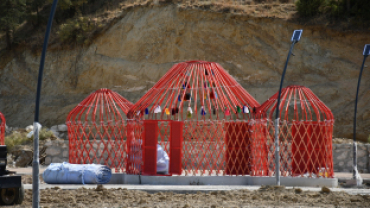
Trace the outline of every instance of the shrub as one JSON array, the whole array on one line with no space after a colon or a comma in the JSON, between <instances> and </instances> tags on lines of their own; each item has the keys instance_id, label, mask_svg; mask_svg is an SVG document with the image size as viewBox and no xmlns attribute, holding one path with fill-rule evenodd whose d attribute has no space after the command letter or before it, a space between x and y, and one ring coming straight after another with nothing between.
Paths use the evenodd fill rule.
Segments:
<instances>
[{"instance_id":1,"label":"shrub","mask_svg":"<svg viewBox=\"0 0 370 208\"><path fill-rule=\"evenodd\" d=\"M305 17L310 17L316 15L320 13L320 7L324 6L325 0L300 0L296 2L296 6L300 16Z\"/></svg>"},{"instance_id":2,"label":"shrub","mask_svg":"<svg viewBox=\"0 0 370 208\"><path fill-rule=\"evenodd\" d=\"M77 41L77 43L82 44L88 44L95 30L95 25L89 18L85 17L78 17L80 18L72 19L68 20L65 24L61 24L59 29L58 34L60 38L63 42L70 41Z\"/></svg>"},{"instance_id":3,"label":"shrub","mask_svg":"<svg viewBox=\"0 0 370 208\"><path fill-rule=\"evenodd\" d=\"M27 138L27 132L23 132L15 131L9 135L5 137L5 145L7 146L8 152L12 152L10 151L17 145L21 145L29 142L33 140L31 138Z\"/></svg>"},{"instance_id":4,"label":"shrub","mask_svg":"<svg viewBox=\"0 0 370 208\"><path fill-rule=\"evenodd\" d=\"M46 129L47 128L42 128L40 132L39 133L39 140L54 139L56 139L56 137L53 132ZM32 139L33 141L33 136Z\"/></svg>"},{"instance_id":5,"label":"shrub","mask_svg":"<svg viewBox=\"0 0 370 208\"><path fill-rule=\"evenodd\" d=\"M30 144L33 140L33 136L30 138L27 137L27 134L29 134L25 131L14 131L9 135L5 137L5 146L6 144L9 152L16 146L19 145ZM45 128L42 128L40 132L39 133L39 140L54 139L57 137L52 133L54 132L49 131Z\"/></svg>"},{"instance_id":6,"label":"shrub","mask_svg":"<svg viewBox=\"0 0 370 208\"><path fill-rule=\"evenodd\" d=\"M370 19L370 1L368 0L357 0L353 1L353 0L351 2L351 8L350 12L351 16L355 16L358 20L365 21L369 21Z\"/></svg>"},{"instance_id":7,"label":"shrub","mask_svg":"<svg viewBox=\"0 0 370 208\"><path fill-rule=\"evenodd\" d=\"M296 3L297 10L301 17L311 17L319 14L323 14L338 18L349 17L354 17L361 22L370 20L370 0L350 0L350 7L347 7L347 0L298 0Z\"/></svg>"}]
</instances>

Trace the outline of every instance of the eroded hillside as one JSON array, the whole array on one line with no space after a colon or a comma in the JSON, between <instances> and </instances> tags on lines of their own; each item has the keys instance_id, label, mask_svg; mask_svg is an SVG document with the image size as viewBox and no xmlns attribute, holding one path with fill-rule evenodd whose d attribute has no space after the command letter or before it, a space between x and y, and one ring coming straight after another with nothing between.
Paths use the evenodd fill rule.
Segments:
<instances>
[{"instance_id":1,"label":"eroded hillside","mask_svg":"<svg viewBox=\"0 0 370 208\"><path fill-rule=\"evenodd\" d=\"M310 87L332 110L336 118L335 137L351 137L354 100L359 70L362 59L361 52L365 43L370 43L370 38L367 33L335 31L321 26L308 26L295 24L284 19L250 16L186 8L173 4L152 7L141 6L128 9L105 33L100 35L88 46L77 46L72 49L63 49L55 44L50 46L45 65L40 116L41 123L48 126L64 122L69 111L91 92L101 88L113 89L134 103L175 63L188 60L199 59L218 62L249 92L261 103L274 94L278 89L281 74L290 45L289 40L294 29L304 29L302 40L295 46L294 55L291 59L286 76L285 85L298 84ZM4 65L0 72L0 110L5 114L8 126L26 126L33 122L34 103L38 70L40 57L26 49ZM358 137L364 140L369 136L370 114L370 74L366 66L361 86L358 117Z\"/></svg>"}]
</instances>

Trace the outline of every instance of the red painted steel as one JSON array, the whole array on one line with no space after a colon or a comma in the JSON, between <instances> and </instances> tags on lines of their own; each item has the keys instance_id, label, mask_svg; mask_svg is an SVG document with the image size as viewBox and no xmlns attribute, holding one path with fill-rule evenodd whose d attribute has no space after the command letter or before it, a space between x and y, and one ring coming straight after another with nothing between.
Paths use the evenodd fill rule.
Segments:
<instances>
[{"instance_id":1,"label":"red painted steel","mask_svg":"<svg viewBox=\"0 0 370 208\"><path fill-rule=\"evenodd\" d=\"M174 174L181 175L182 171L181 167L182 159L183 136L183 128L184 124L183 122L175 121L171 121L171 131L170 152L170 157L169 172L171 175Z\"/></svg>"},{"instance_id":2,"label":"red painted steel","mask_svg":"<svg viewBox=\"0 0 370 208\"><path fill-rule=\"evenodd\" d=\"M157 154L158 134L158 121L144 121L144 132L143 155L144 161L143 159L144 164L143 169L143 174L146 175L156 175L157 171L156 162L157 164Z\"/></svg>"},{"instance_id":3,"label":"red painted steel","mask_svg":"<svg viewBox=\"0 0 370 208\"><path fill-rule=\"evenodd\" d=\"M226 122L225 125L225 129L227 133L225 138L227 147L226 156L226 175L248 175L251 170L251 160L249 160L251 153L251 146L252 148L251 141L249 135L249 124L245 122L246 123L236 122Z\"/></svg>"},{"instance_id":4,"label":"red painted steel","mask_svg":"<svg viewBox=\"0 0 370 208\"><path fill-rule=\"evenodd\" d=\"M1 112L0 113L0 145L5 145L5 132L6 122L5 118Z\"/></svg>"},{"instance_id":5,"label":"red painted steel","mask_svg":"<svg viewBox=\"0 0 370 208\"><path fill-rule=\"evenodd\" d=\"M235 170L237 174L246 175L249 169L244 167L244 163L249 164L251 159L249 154L243 152L238 149L228 150L226 142L226 138L235 138L227 140L229 143L233 142L235 143L240 142L237 138L245 139L249 138L248 121L253 118L253 111L259 104L240 84L217 63L201 61L190 61L176 64L130 109L131 118L137 122L144 120L168 120L184 122L183 132L182 159L182 174L189 175L226 175L226 169ZM163 123L159 123L159 143L171 157L172 145L168 146L169 128L167 124ZM242 132L244 128L230 131L225 131L226 122L234 121L236 126L244 124L246 132ZM226 159L226 154L231 155L235 154L235 158ZM235 134L246 134L242 137L238 136L231 136ZM141 132L136 133L140 134L134 136L138 138L142 137ZM175 142L179 137L174 137L170 142Z\"/></svg>"},{"instance_id":6,"label":"red painted steel","mask_svg":"<svg viewBox=\"0 0 370 208\"><path fill-rule=\"evenodd\" d=\"M144 127L143 121L136 121L132 119L128 119L127 122L127 127L126 129L128 133L127 136L127 156L126 169L126 173L131 174L140 174L141 172L143 153L142 149L142 145L144 140L144 134L143 136L144 129L143 131Z\"/></svg>"},{"instance_id":7,"label":"red painted steel","mask_svg":"<svg viewBox=\"0 0 370 208\"><path fill-rule=\"evenodd\" d=\"M334 121L333 115L330 109L308 88L301 86L289 86L282 89L280 110L279 133L280 155L280 161L281 167L280 171L282 176L317 177L333 177L332 137ZM267 132L263 134L258 133L256 136L265 137L268 151L267 157L261 154L261 156L268 160L269 175L275 175L274 163L274 153L275 149L274 142L274 121L277 104L277 97L277 93L260 106L256 111L256 121L265 125L257 127L256 132Z\"/></svg>"},{"instance_id":8,"label":"red painted steel","mask_svg":"<svg viewBox=\"0 0 370 208\"><path fill-rule=\"evenodd\" d=\"M249 128L251 133L250 138L251 143L250 148L251 159L250 164L251 168L250 175L253 176L268 176L269 172L268 171L268 162L267 158L268 158L267 136L267 132L265 127L267 123L259 122L255 120L254 120L250 122L250 126Z\"/></svg>"},{"instance_id":9,"label":"red painted steel","mask_svg":"<svg viewBox=\"0 0 370 208\"><path fill-rule=\"evenodd\" d=\"M90 95L86 98L76 107L69 113L66 122L68 128L69 146L69 162L77 164L88 164L92 163L103 164L115 169L116 172L125 171L126 163L126 138L126 114L133 103L131 103L117 93L108 89L100 89Z\"/></svg>"}]
</instances>

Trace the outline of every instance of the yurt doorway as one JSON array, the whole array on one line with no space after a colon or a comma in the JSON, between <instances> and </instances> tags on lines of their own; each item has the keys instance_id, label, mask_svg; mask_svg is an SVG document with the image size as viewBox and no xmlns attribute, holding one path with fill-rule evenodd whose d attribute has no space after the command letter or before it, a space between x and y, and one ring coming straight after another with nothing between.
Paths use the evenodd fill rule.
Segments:
<instances>
[{"instance_id":1,"label":"yurt doorway","mask_svg":"<svg viewBox=\"0 0 370 208\"><path fill-rule=\"evenodd\" d=\"M183 142L183 129L184 123L180 121L162 120L144 120L143 139L143 175L172 175L174 174L181 175L182 154Z\"/></svg>"}]
</instances>

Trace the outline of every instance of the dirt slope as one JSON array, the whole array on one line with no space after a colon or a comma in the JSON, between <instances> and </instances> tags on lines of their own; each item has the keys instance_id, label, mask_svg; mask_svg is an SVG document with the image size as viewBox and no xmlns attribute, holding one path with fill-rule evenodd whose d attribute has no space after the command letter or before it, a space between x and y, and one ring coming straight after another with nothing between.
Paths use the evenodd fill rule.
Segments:
<instances>
[{"instance_id":1,"label":"dirt slope","mask_svg":"<svg viewBox=\"0 0 370 208\"><path fill-rule=\"evenodd\" d=\"M175 62L197 59L218 62L225 68L261 103L274 94L278 89L281 74L290 45L289 40L294 29L304 29L302 40L296 46L288 68L285 85L296 84L309 86L332 110L336 119L334 135L338 137L351 137L352 127L353 104L359 70L362 60L362 50L365 43L370 43L370 37L367 33L339 31L328 29L323 26L306 26L290 22L282 18L272 18L216 12L187 8L173 4L154 6L140 6L122 11L122 17L112 27L86 47L76 47L72 49L59 49L57 44L52 45L46 58L41 107L41 123L48 126L64 122L69 111L90 93L100 88L111 88L135 103ZM40 56L32 54L30 50L25 50L4 64L4 68L0 69L0 110L5 114L8 126L24 126L32 124L37 77ZM370 112L370 75L367 63L362 81L358 114L358 137L364 140L369 136Z\"/></svg>"}]
</instances>

